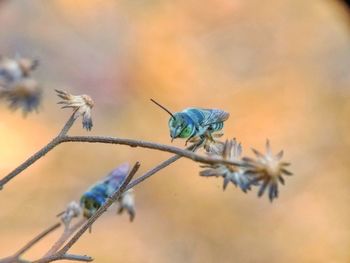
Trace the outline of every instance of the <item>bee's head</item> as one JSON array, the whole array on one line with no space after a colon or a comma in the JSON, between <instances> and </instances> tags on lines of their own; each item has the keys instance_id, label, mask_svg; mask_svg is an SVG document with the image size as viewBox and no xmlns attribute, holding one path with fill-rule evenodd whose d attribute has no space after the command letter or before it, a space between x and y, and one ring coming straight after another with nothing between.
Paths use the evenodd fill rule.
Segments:
<instances>
[{"instance_id":1,"label":"bee's head","mask_svg":"<svg viewBox=\"0 0 350 263\"><path fill-rule=\"evenodd\" d=\"M170 135L172 139L172 140L179 137L183 138L190 137L187 134L188 124L184 114L180 113L176 113L169 119L169 123Z\"/></svg>"},{"instance_id":2,"label":"bee's head","mask_svg":"<svg viewBox=\"0 0 350 263\"><path fill-rule=\"evenodd\" d=\"M182 138L187 138L191 136L193 128L191 125L188 125L190 121L188 120L190 119L186 118L186 114L180 113L182 112L174 113L174 114L166 108L154 100L152 98L151 101L168 113L171 117L168 124L170 129L170 135L172 139L172 140L179 137Z\"/></svg>"},{"instance_id":3,"label":"bee's head","mask_svg":"<svg viewBox=\"0 0 350 263\"><path fill-rule=\"evenodd\" d=\"M104 202L104 199L100 196L95 193L91 192L86 192L81 198L80 202L83 209L83 213L84 217L89 218L101 207Z\"/></svg>"}]
</instances>

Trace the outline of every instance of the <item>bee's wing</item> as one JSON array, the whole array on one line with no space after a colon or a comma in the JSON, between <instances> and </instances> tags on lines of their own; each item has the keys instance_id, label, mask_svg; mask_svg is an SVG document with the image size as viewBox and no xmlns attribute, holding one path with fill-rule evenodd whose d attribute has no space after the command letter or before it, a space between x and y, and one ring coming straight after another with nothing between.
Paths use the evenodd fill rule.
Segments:
<instances>
[{"instance_id":1,"label":"bee's wing","mask_svg":"<svg viewBox=\"0 0 350 263\"><path fill-rule=\"evenodd\" d=\"M207 126L214 123L217 123L226 121L229 117L229 113L226 112L221 110L215 109L203 109L201 110L205 113L205 117L203 120L201 124L203 126Z\"/></svg>"},{"instance_id":2,"label":"bee's wing","mask_svg":"<svg viewBox=\"0 0 350 263\"><path fill-rule=\"evenodd\" d=\"M111 194L118 189L125 179L128 174L129 169L130 167L128 163L125 163L120 165L108 174L102 182L102 183L106 185L107 189L107 194L109 195Z\"/></svg>"}]
</instances>

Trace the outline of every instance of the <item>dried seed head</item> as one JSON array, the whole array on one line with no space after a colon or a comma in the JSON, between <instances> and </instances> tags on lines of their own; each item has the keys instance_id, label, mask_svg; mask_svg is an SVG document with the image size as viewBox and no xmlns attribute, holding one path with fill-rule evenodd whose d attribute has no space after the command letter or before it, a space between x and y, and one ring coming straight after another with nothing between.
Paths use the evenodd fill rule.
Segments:
<instances>
[{"instance_id":1,"label":"dried seed head","mask_svg":"<svg viewBox=\"0 0 350 263\"><path fill-rule=\"evenodd\" d=\"M245 174L247 176L250 178L251 183L259 183L260 187L258 194L259 198L263 195L266 190L268 190L269 199L272 201L278 197L278 183L284 184L284 180L283 175L293 175L286 168L290 163L282 162L281 160L283 156L283 151L280 151L278 154L274 155L272 153L269 140L266 140L266 152L267 153L263 154L253 148L252 150L256 157L256 159L248 158L246 157L242 159L246 167Z\"/></svg>"},{"instance_id":2,"label":"dried seed head","mask_svg":"<svg viewBox=\"0 0 350 263\"><path fill-rule=\"evenodd\" d=\"M250 189L250 183L249 178L245 175L244 171L241 167L233 165L223 164L215 164L211 165L206 165L202 167L209 168L200 172L200 176L210 176L223 177L224 179L223 189L225 190L229 182L232 182L234 185L239 187L245 192ZM215 157L226 160L230 161L239 162L240 160L240 156L242 152L242 148L240 143L237 143L236 139L231 140L227 140L223 145L221 151L216 151L217 149L208 153L211 157Z\"/></svg>"},{"instance_id":3,"label":"dried seed head","mask_svg":"<svg viewBox=\"0 0 350 263\"><path fill-rule=\"evenodd\" d=\"M0 57L0 85L2 86L6 86L12 83L20 80L25 77L29 76L31 71L32 71L37 67L39 63L38 60L34 60L26 58L11 59L6 57Z\"/></svg>"},{"instance_id":4,"label":"dried seed head","mask_svg":"<svg viewBox=\"0 0 350 263\"><path fill-rule=\"evenodd\" d=\"M65 91L61 90L56 90L57 94L57 95L63 100L57 103L63 105L62 108L72 108L78 114L82 116L82 120L83 128L90 131L93 125L91 114L91 111L94 105L94 103L91 97L87 95L73 95Z\"/></svg>"},{"instance_id":5,"label":"dried seed head","mask_svg":"<svg viewBox=\"0 0 350 263\"><path fill-rule=\"evenodd\" d=\"M197 144L205 149L207 153L212 154L221 154L223 150L224 144L224 143L220 141L215 139L216 138L222 137L223 134L221 133L216 133L212 134L206 133L204 135L200 136L196 136L191 139L190 142Z\"/></svg>"},{"instance_id":6,"label":"dried seed head","mask_svg":"<svg viewBox=\"0 0 350 263\"><path fill-rule=\"evenodd\" d=\"M68 204L66 209L61 216L61 219L64 224L67 227L65 228L69 227L70 223L73 218L79 217L82 212L82 210L78 202L73 201Z\"/></svg>"},{"instance_id":7,"label":"dried seed head","mask_svg":"<svg viewBox=\"0 0 350 263\"><path fill-rule=\"evenodd\" d=\"M129 190L123 193L121 197L118 201L118 207L119 205L118 212L119 214L126 210L129 215L130 221L133 221L136 212L135 209L134 191L133 189L129 189Z\"/></svg>"},{"instance_id":8,"label":"dried seed head","mask_svg":"<svg viewBox=\"0 0 350 263\"><path fill-rule=\"evenodd\" d=\"M38 67L39 63L39 60L35 59L21 58L17 60L17 61L22 72L23 76L29 76L30 72L34 70Z\"/></svg>"},{"instance_id":9,"label":"dried seed head","mask_svg":"<svg viewBox=\"0 0 350 263\"><path fill-rule=\"evenodd\" d=\"M42 95L42 90L34 79L28 78L23 78L22 80L16 81L5 87L0 87L0 98L3 99L9 103L9 107L14 110L21 108L24 114L28 114L27 113L37 109L41 101Z\"/></svg>"}]
</instances>

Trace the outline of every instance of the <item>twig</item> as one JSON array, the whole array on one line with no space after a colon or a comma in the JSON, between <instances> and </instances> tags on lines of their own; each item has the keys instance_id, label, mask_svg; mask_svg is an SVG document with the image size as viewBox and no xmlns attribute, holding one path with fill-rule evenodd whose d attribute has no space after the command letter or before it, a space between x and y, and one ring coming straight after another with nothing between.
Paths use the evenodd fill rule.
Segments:
<instances>
[{"instance_id":1,"label":"twig","mask_svg":"<svg viewBox=\"0 0 350 263\"><path fill-rule=\"evenodd\" d=\"M98 143L111 144L126 145L132 147L139 147L162 151L165 152L173 153L200 163L211 164L219 163L237 166L243 166L239 161L231 161L223 159L213 158L200 155L194 153L194 152L186 150L176 147L157 143L138 140L112 137L96 136L75 136L59 135L52 141L46 146L6 176L0 181L0 189L7 183L17 175L43 156L48 152L58 145L62 143L69 142L79 142Z\"/></svg>"},{"instance_id":2,"label":"twig","mask_svg":"<svg viewBox=\"0 0 350 263\"><path fill-rule=\"evenodd\" d=\"M37 243L46 236L61 226L61 224L60 222L53 225L35 237L30 241L22 248L15 253L15 254L11 256L0 260L0 263L20 262L25 262L25 261L20 259L20 256L24 254L27 251L34 245Z\"/></svg>"},{"instance_id":3,"label":"twig","mask_svg":"<svg viewBox=\"0 0 350 263\"><path fill-rule=\"evenodd\" d=\"M125 192L126 191L130 189L139 184L153 175L162 169L163 169L176 161L182 157L183 156L177 155L174 156L166 160L150 170L145 173L131 182L130 183L126 188ZM187 150L192 151L194 151L196 150L198 146L197 144L194 144L185 149Z\"/></svg>"},{"instance_id":4,"label":"twig","mask_svg":"<svg viewBox=\"0 0 350 263\"><path fill-rule=\"evenodd\" d=\"M3 186L11 180L20 173L38 160L55 147L62 142L61 138L65 136L74 123L77 117L76 112L74 111L60 132L57 137L56 137L50 142L40 150L29 158L26 161L16 168L6 176L2 179L0 181L0 191L3 187Z\"/></svg>"},{"instance_id":5,"label":"twig","mask_svg":"<svg viewBox=\"0 0 350 263\"><path fill-rule=\"evenodd\" d=\"M57 252L72 234L75 234L73 233L87 221L85 220L87 219L83 218L70 227L70 226L65 227L65 228L61 236L60 237L51 248L44 256L45 257L51 256L52 255Z\"/></svg>"},{"instance_id":6,"label":"twig","mask_svg":"<svg viewBox=\"0 0 350 263\"><path fill-rule=\"evenodd\" d=\"M96 213L91 216L67 243L67 244L56 253L50 256L45 257L33 262L38 263L45 263L64 259L84 261L90 261L94 260L90 257L84 256L79 256L69 257L68 251L79 239L92 225L115 201L119 199L122 194L126 189L127 186L130 182L138 170L140 166L140 164L138 161L131 170L126 178L118 190L112 194L112 195L106 202L106 203L97 210Z\"/></svg>"}]
</instances>

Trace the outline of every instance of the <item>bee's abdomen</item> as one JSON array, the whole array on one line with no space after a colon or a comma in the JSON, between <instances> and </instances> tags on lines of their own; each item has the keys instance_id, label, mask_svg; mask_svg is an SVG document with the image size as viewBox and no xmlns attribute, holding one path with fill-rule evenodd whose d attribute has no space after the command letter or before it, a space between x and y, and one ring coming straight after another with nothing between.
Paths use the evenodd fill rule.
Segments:
<instances>
[{"instance_id":1,"label":"bee's abdomen","mask_svg":"<svg viewBox=\"0 0 350 263\"><path fill-rule=\"evenodd\" d=\"M217 122L219 123L214 123L209 126L209 130L212 131L218 131L222 129L224 125L223 122Z\"/></svg>"}]
</instances>

